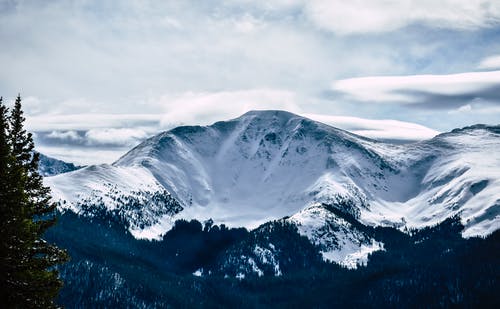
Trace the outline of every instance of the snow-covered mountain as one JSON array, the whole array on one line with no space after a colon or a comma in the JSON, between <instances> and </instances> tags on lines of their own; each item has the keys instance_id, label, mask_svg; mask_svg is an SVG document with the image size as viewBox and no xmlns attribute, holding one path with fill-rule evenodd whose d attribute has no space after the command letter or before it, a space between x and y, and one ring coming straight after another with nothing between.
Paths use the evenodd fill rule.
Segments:
<instances>
[{"instance_id":1,"label":"snow-covered mountain","mask_svg":"<svg viewBox=\"0 0 500 309\"><path fill-rule=\"evenodd\" d=\"M81 166L76 166L72 163L65 162L45 155L40 153L39 169L38 169L41 175L45 177L47 176L51 176L68 172L76 170L81 168Z\"/></svg>"},{"instance_id":2,"label":"snow-covered mountain","mask_svg":"<svg viewBox=\"0 0 500 309\"><path fill-rule=\"evenodd\" d=\"M297 225L299 232L321 248L323 257L352 267L365 259L368 253L383 248L382 244L364 235L322 205L331 205L353 216L364 224L395 226L399 228L420 228L436 224L451 216L460 215L465 227L464 236L488 235L500 227L500 127L479 125L456 130L438 136L428 141L404 145L393 145L369 139L284 111L251 111L233 120L218 122L210 126L183 126L157 135L143 142L111 165L90 166L74 172L46 178L56 200L60 202L60 207L84 215L94 215L97 210L119 214L136 238L157 238L170 229L174 220L181 218L203 220L213 219L215 223L253 228L271 220L288 217L287 221Z\"/></svg>"}]
</instances>

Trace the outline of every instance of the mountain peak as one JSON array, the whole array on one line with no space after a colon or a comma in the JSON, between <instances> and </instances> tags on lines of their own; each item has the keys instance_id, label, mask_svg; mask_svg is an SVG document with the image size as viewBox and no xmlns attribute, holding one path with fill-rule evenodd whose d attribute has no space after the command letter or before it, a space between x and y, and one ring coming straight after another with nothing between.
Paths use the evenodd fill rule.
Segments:
<instances>
[{"instance_id":1,"label":"mountain peak","mask_svg":"<svg viewBox=\"0 0 500 309\"><path fill-rule=\"evenodd\" d=\"M461 128L454 129L449 133L458 133L470 131L481 130L485 130L493 133L500 134L500 125L494 125L480 124L476 124L474 125L468 126Z\"/></svg>"},{"instance_id":2,"label":"mountain peak","mask_svg":"<svg viewBox=\"0 0 500 309\"><path fill-rule=\"evenodd\" d=\"M242 117L251 116L258 116L264 118L276 117L285 118L302 117L294 113L282 110L251 110L238 117L238 118Z\"/></svg>"},{"instance_id":3,"label":"mountain peak","mask_svg":"<svg viewBox=\"0 0 500 309\"><path fill-rule=\"evenodd\" d=\"M168 192L182 207L182 211L176 218L211 220L231 226L255 227L264 222L296 214L313 203L334 204L352 208L365 223L376 225L391 225L415 228L433 225L463 210L461 219L470 221L466 228L465 235L483 235L493 232L495 223L484 209L498 204L498 146L500 141L497 134L456 133L421 144L395 145L369 140L289 112L277 110L260 110L248 112L233 120L218 122L209 126L193 126L179 127L150 138L133 149L112 165L97 170L85 169L68 175L55 176L48 181L61 200L70 201L66 207L77 208L82 199L100 202L110 200L109 207L116 207L118 197L131 195L145 198ZM157 236L166 231L168 218L151 218L144 230ZM317 210L312 208L306 218L315 217ZM488 153L488 160L483 156L477 161L477 153ZM484 126L474 126L482 133Z\"/></svg>"}]
</instances>

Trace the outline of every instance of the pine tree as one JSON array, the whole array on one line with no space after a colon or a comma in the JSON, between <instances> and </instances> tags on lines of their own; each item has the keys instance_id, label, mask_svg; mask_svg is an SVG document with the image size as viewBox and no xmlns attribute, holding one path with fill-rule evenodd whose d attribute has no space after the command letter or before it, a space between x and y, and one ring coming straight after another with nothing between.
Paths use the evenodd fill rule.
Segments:
<instances>
[{"instance_id":1,"label":"pine tree","mask_svg":"<svg viewBox=\"0 0 500 309\"><path fill-rule=\"evenodd\" d=\"M1 175L1 184L6 186L2 198L2 218L6 224L1 228L2 246L2 269L5 273L2 283L2 298L6 306L23 307L54 307L53 301L62 285L54 266L67 260L68 256L66 252L43 240L44 232L56 223L55 210L56 205L50 202L49 188L43 186L43 180L38 171L39 154L34 151L33 136L24 129L24 119L21 103L21 99L19 95L11 112L6 122L6 109L1 103L0 136L0 169L5 168Z\"/></svg>"},{"instance_id":2,"label":"pine tree","mask_svg":"<svg viewBox=\"0 0 500 309\"><path fill-rule=\"evenodd\" d=\"M15 216L16 207L13 207L13 186L10 180L12 175L11 167L13 166L13 159L8 139L8 132L9 126L8 122L7 109L3 104L1 97L0 100L0 234L1 240L0 249L0 274L3 276L0 284L0 296L2 301L7 300L10 292L13 288L13 275L16 263L14 261L15 244L16 242L15 236L16 214Z\"/></svg>"}]
</instances>

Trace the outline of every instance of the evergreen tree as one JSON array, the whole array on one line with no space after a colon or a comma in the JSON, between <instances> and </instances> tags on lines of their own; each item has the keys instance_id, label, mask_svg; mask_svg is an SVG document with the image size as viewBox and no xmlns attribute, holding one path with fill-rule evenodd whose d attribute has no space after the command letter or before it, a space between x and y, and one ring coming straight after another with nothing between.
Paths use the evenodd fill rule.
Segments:
<instances>
[{"instance_id":1,"label":"evergreen tree","mask_svg":"<svg viewBox=\"0 0 500 309\"><path fill-rule=\"evenodd\" d=\"M1 103L0 126L0 170L1 184L3 189L1 206L3 225L0 229L2 240L1 265L4 275L2 279L2 295L3 304L12 307L54 307L53 301L62 285L54 266L69 259L66 252L46 242L42 238L46 230L56 223L55 210L56 205L50 202L49 188L43 186L43 180L38 171L39 154L34 151L33 136L24 129L24 119L21 103L21 99L19 95L8 118L5 106Z\"/></svg>"},{"instance_id":2,"label":"evergreen tree","mask_svg":"<svg viewBox=\"0 0 500 309\"><path fill-rule=\"evenodd\" d=\"M14 213L17 209L12 205L13 187L10 181L12 174L13 159L8 139L8 121L7 110L0 97L0 235L1 239L0 250L0 272L2 275L0 286L0 294L1 300L5 301L12 289L13 277L14 270L16 263L14 262L15 242L15 233L16 217Z\"/></svg>"}]
</instances>

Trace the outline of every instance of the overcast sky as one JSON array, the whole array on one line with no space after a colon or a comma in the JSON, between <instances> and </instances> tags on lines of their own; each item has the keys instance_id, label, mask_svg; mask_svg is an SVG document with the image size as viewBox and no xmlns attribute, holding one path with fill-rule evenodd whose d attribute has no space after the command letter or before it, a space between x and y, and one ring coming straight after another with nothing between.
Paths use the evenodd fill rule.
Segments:
<instances>
[{"instance_id":1,"label":"overcast sky","mask_svg":"<svg viewBox=\"0 0 500 309\"><path fill-rule=\"evenodd\" d=\"M431 137L437 133L477 123L499 124L500 115L500 1L462 0L420 1L400 0L328 0L138 1L65 0L28 1L0 0L0 93L9 104L20 91L28 118L29 128L36 133L37 147L47 154L80 164L111 162L146 137L180 124L205 124L236 117L251 109L285 109L373 138L403 140L417 140Z\"/></svg>"}]
</instances>

